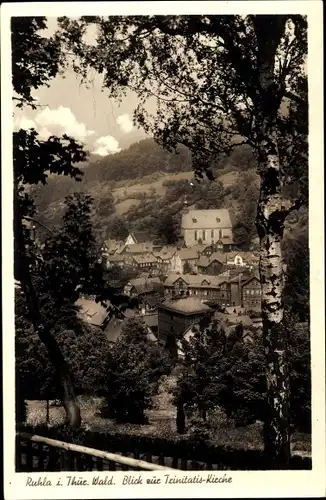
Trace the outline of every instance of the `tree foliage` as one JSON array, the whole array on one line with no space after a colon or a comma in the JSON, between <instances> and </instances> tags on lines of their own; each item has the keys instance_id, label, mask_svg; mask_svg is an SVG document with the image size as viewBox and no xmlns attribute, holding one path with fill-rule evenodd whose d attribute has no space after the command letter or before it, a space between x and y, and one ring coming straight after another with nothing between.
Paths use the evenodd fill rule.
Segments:
<instances>
[{"instance_id":1,"label":"tree foliage","mask_svg":"<svg viewBox=\"0 0 326 500\"><path fill-rule=\"evenodd\" d=\"M217 407L221 407L229 418L240 419L244 422L263 418L265 405L264 404L265 385L264 366L264 355L261 339L255 339L256 349L243 342L243 330L240 325L231 336L227 336L222 328L215 325L203 332L198 332L188 341L183 341L185 371L179 383L177 401L182 401L185 406L202 414Z\"/></svg>"},{"instance_id":2,"label":"tree foliage","mask_svg":"<svg viewBox=\"0 0 326 500\"><path fill-rule=\"evenodd\" d=\"M306 226L290 234L284 241L284 252L285 262L287 266L286 275L286 283L284 291L284 299L286 307L291 310L294 314L298 315L301 321L309 321L310 311L309 288L310 288L309 259L308 227Z\"/></svg>"},{"instance_id":3,"label":"tree foliage","mask_svg":"<svg viewBox=\"0 0 326 500\"><path fill-rule=\"evenodd\" d=\"M102 331L95 331L78 318L76 309L68 306L58 311L52 301L51 313L51 330L73 374L74 386L77 394L83 394L102 395L106 386L107 376L106 364L109 345ZM61 399L55 370L50 362L46 348L40 341L38 335L34 333L22 294L17 291L16 298L16 374L18 381L18 391L23 399ZM49 295L47 300L51 301Z\"/></svg>"},{"instance_id":4,"label":"tree foliage","mask_svg":"<svg viewBox=\"0 0 326 500\"><path fill-rule=\"evenodd\" d=\"M187 341L183 340L184 362L184 370L179 380L177 390L175 394L175 402L177 406L181 404L189 411L201 416L218 408L222 409L228 418L234 420L237 425L246 425L257 420L265 420L266 404L266 388L264 350L261 333L251 333L251 341L244 342L243 337L243 328L240 324L227 336L222 328L216 324L209 328L196 334ZM293 427L303 431L309 431L311 424L311 405L310 358L309 329L307 324L298 323L295 317L287 316L283 333L287 340L289 347L289 363L291 398L291 420Z\"/></svg>"},{"instance_id":5,"label":"tree foliage","mask_svg":"<svg viewBox=\"0 0 326 500\"><path fill-rule=\"evenodd\" d=\"M286 216L307 200L308 185L307 180L308 151L307 146L308 112L307 80L304 68L307 54L307 19L299 15L220 15L178 16L118 16L107 19L99 17L82 18L78 21L61 18L62 38L79 59L74 66L76 71L85 76L90 66L103 75L104 84L111 96L120 97L130 88L137 93L140 100L134 114L135 121L154 136L157 142L168 149L173 149L180 143L188 147L192 155L193 168L200 179L205 175L213 180L213 170L221 154L226 154L243 142L252 147L261 181L257 210L256 224L261 250L260 264L263 329L266 359L267 402L270 409L266 414L265 429L265 449L273 458L276 467L287 468L290 454L289 415L289 379L287 375L286 345L282 335L282 324L284 313L282 298L284 281L281 244ZM83 35L89 22L95 24L98 30L97 46L83 44ZM153 114L146 106L148 100L154 97L156 109Z\"/></svg>"},{"instance_id":6,"label":"tree foliage","mask_svg":"<svg viewBox=\"0 0 326 500\"><path fill-rule=\"evenodd\" d=\"M161 376L169 372L170 367L168 360L160 347L148 338L148 332L145 325L131 318L124 326L120 337L110 350L108 360L108 370L107 374L108 380L107 404L113 417L124 422L141 423L146 422L145 410L151 407L154 395L158 392L158 386Z\"/></svg>"}]
</instances>

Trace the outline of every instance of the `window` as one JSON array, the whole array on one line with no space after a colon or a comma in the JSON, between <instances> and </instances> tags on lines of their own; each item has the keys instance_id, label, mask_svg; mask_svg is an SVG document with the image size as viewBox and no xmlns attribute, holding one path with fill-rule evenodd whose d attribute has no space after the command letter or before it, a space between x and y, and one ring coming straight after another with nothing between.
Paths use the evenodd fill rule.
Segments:
<instances>
[{"instance_id":1,"label":"window","mask_svg":"<svg viewBox=\"0 0 326 500\"><path fill-rule=\"evenodd\" d=\"M219 237L221 240L222 236L222 231L220 228L219 233Z\"/></svg>"},{"instance_id":2,"label":"window","mask_svg":"<svg viewBox=\"0 0 326 500\"><path fill-rule=\"evenodd\" d=\"M205 242L206 238L206 232L207 231L203 230L203 239Z\"/></svg>"},{"instance_id":3,"label":"window","mask_svg":"<svg viewBox=\"0 0 326 500\"><path fill-rule=\"evenodd\" d=\"M193 218L192 221L193 223L197 223L197 219L195 218Z\"/></svg>"},{"instance_id":4,"label":"window","mask_svg":"<svg viewBox=\"0 0 326 500\"><path fill-rule=\"evenodd\" d=\"M197 242L198 237L197 230L195 230L195 239Z\"/></svg>"},{"instance_id":5,"label":"window","mask_svg":"<svg viewBox=\"0 0 326 500\"><path fill-rule=\"evenodd\" d=\"M211 230L211 237L213 241L214 238L214 230Z\"/></svg>"}]
</instances>

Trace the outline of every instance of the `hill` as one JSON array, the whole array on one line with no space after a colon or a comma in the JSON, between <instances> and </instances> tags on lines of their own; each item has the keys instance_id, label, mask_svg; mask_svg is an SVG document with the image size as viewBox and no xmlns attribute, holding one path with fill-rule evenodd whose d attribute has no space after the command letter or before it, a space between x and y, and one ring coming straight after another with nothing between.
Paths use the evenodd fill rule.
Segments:
<instances>
[{"instance_id":1,"label":"hill","mask_svg":"<svg viewBox=\"0 0 326 500\"><path fill-rule=\"evenodd\" d=\"M127 226L127 230L146 229L156 234L159 232L160 221L166 216L172 217L177 231L183 206L184 196L187 195L189 205L194 205L198 208L230 208L234 223L238 222L239 214L246 214L246 208L248 193L253 197L257 196L256 179L254 172L255 165L250 148L245 146L238 147L229 157L220 157L214 168L217 182L202 181L198 184L194 179L190 152L184 146L180 146L177 154L163 150L151 139L145 139L116 154L101 158L94 156L81 166L84 175L82 181L78 183L64 176L51 176L47 185L33 188L32 193L38 208L40 220L51 227L61 224L65 197L76 191L87 191L94 199L94 225L100 239L112 236L112 227ZM247 218L246 227L253 226L250 213Z\"/></svg>"}]
</instances>

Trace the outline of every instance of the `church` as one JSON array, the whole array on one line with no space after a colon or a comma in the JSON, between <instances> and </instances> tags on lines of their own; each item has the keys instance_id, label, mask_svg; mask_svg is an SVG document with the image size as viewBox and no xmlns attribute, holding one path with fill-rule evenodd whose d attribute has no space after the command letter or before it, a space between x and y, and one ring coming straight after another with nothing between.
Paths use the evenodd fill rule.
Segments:
<instances>
[{"instance_id":1,"label":"church","mask_svg":"<svg viewBox=\"0 0 326 500\"><path fill-rule=\"evenodd\" d=\"M181 229L181 233L186 247L191 247L200 244L208 245L219 244L225 247L232 246L233 242L232 224L228 209L210 209L204 210L192 209L184 212L182 216Z\"/></svg>"}]
</instances>

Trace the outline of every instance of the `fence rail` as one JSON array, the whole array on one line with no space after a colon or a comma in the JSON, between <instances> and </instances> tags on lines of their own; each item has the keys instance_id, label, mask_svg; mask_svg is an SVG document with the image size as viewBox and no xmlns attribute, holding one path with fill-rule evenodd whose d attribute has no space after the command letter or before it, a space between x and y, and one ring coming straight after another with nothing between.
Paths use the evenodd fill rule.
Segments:
<instances>
[{"instance_id":1,"label":"fence rail","mask_svg":"<svg viewBox=\"0 0 326 500\"><path fill-rule=\"evenodd\" d=\"M147 454L147 461L140 459L137 452L133 453L133 457L121 455L114 453L99 450L36 435L21 432L16 434L16 466L17 472L72 471L100 471L104 470L117 471L121 470L160 471L175 470L164 465L164 457L159 457L159 464L151 463L153 458L151 454Z\"/></svg>"}]
</instances>

